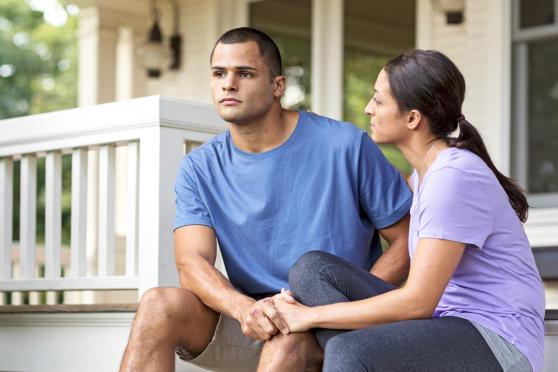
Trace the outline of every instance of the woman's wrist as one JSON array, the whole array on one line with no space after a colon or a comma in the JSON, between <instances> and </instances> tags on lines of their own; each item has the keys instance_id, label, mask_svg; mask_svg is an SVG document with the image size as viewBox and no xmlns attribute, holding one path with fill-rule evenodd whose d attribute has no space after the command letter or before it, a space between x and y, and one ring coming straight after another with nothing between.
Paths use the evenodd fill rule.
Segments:
<instances>
[{"instance_id":1,"label":"woman's wrist","mask_svg":"<svg viewBox=\"0 0 558 372\"><path fill-rule=\"evenodd\" d=\"M316 328L320 328L320 321L322 313L323 308L322 306L318 306L316 307L308 307L305 309L306 315L305 313L306 322L308 329Z\"/></svg>"}]
</instances>

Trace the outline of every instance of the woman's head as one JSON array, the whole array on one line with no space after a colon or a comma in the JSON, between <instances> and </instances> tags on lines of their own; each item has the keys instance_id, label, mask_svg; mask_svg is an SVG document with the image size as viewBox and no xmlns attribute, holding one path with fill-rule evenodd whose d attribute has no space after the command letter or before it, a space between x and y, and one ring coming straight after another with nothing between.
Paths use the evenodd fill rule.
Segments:
<instances>
[{"instance_id":1,"label":"woman's head","mask_svg":"<svg viewBox=\"0 0 558 372\"><path fill-rule=\"evenodd\" d=\"M376 93L365 110L370 115L373 131L378 130L372 137L379 142L399 144L414 132L418 131L427 135L427 140L434 138L443 140L450 146L469 150L481 158L493 172L508 195L511 204L522 221L526 220L528 205L526 197L520 187L511 179L500 173L494 165L479 133L473 125L466 120L461 111L465 93L465 80L456 65L442 53L430 50L410 50L397 56L386 63L376 82ZM391 109L387 111L377 99L380 89L392 96L385 101ZM459 128L459 134L456 138L449 135ZM397 113L393 113L393 107L397 107Z\"/></svg>"},{"instance_id":2,"label":"woman's head","mask_svg":"<svg viewBox=\"0 0 558 372\"><path fill-rule=\"evenodd\" d=\"M457 129L465 94L465 82L463 76L453 62L442 53L430 50L410 50L392 59L383 67L388 79L391 91L401 112L409 112L415 109L426 118L431 132L435 137L444 138Z\"/></svg>"}]
</instances>

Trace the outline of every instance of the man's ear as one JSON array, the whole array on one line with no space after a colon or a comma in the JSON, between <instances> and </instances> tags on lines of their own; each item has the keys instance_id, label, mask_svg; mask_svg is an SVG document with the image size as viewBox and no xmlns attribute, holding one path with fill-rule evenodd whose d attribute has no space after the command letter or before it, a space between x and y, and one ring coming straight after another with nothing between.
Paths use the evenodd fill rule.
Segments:
<instances>
[{"instance_id":1,"label":"man's ear","mask_svg":"<svg viewBox=\"0 0 558 372\"><path fill-rule=\"evenodd\" d=\"M278 98L282 97L285 92L286 84L286 78L283 76L277 76L273 78L273 93L276 98Z\"/></svg>"},{"instance_id":2,"label":"man's ear","mask_svg":"<svg viewBox=\"0 0 558 372\"><path fill-rule=\"evenodd\" d=\"M422 115L418 110L412 109L414 110L409 111L407 115L407 127L412 130L413 130L417 129L422 119Z\"/></svg>"}]
</instances>

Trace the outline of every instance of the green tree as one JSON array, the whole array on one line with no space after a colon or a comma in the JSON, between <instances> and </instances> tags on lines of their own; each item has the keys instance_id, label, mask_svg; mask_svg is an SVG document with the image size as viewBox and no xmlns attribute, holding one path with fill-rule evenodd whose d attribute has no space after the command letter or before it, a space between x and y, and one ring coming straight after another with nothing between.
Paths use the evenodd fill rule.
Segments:
<instances>
[{"instance_id":1,"label":"green tree","mask_svg":"<svg viewBox=\"0 0 558 372\"><path fill-rule=\"evenodd\" d=\"M35 8L39 2L30 0L0 0L0 119L9 118L76 107L77 97L77 18L71 7L61 1L53 0L42 3L57 6L59 12L66 12L57 18L62 21L55 24L46 21L48 14ZM67 156L63 157L63 195L62 199L63 243L69 243L70 195L70 175L71 159ZM44 205L45 199L44 186L45 164L44 159L39 159L38 164L37 184L38 188L37 238L41 242L44 238ZM16 160L14 176L14 239L19 240L19 162Z\"/></svg>"}]
</instances>

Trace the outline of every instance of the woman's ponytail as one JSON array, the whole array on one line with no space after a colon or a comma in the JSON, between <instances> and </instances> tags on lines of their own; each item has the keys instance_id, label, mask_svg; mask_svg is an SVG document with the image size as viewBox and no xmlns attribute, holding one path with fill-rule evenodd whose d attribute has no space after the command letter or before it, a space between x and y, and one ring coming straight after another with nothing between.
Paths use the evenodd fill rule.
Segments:
<instances>
[{"instance_id":1,"label":"woman's ponytail","mask_svg":"<svg viewBox=\"0 0 558 372\"><path fill-rule=\"evenodd\" d=\"M526 196L520 186L512 179L507 177L497 170L490 157L483 141L479 133L473 125L462 116L458 117L459 135L455 138L448 138L448 142L449 146L468 150L474 153L482 159L493 172L501 185L507 194L511 205L522 222L526 222L528 210L528 204Z\"/></svg>"}]
</instances>

